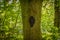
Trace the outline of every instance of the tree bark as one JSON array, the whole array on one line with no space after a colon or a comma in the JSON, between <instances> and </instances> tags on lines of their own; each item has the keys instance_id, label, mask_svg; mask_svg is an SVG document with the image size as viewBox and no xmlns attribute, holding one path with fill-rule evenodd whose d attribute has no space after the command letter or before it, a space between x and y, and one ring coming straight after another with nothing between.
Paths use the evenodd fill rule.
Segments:
<instances>
[{"instance_id":1,"label":"tree bark","mask_svg":"<svg viewBox=\"0 0 60 40\"><path fill-rule=\"evenodd\" d=\"M24 40L42 40L41 32L41 28L40 24L41 20L41 12L42 4L42 0L20 0L21 6L22 15L23 25L24 38Z\"/></svg>"}]
</instances>

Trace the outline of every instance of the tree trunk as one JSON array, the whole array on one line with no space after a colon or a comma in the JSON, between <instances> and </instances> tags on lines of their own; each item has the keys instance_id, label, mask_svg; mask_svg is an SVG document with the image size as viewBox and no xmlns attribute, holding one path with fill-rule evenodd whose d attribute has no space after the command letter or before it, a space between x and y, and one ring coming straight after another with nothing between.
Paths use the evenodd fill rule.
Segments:
<instances>
[{"instance_id":1,"label":"tree trunk","mask_svg":"<svg viewBox=\"0 0 60 40\"><path fill-rule=\"evenodd\" d=\"M42 0L20 0L21 6L22 16L23 22L23 26L24 36L24 40L42 40L41 31L40 25L41 17L41 12L42 4Z\"/></svg>"}]
</instances>

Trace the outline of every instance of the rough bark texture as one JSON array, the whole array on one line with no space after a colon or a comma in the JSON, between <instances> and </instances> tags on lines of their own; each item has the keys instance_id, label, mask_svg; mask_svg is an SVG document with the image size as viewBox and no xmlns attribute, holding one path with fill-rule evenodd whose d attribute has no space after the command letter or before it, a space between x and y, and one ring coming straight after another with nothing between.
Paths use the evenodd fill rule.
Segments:
<instances>
[{"instance_id":1,"label":"rough bark texture","mask_svg":"<svg viewBox=\"0 0 60 40\"><path fill-rule=\"evenodd\" d=\"M23 19L24 40L42 40L42 37L41 37L41 28L40 28L40 21L41 21L41 8L42 8L42 0L20 0L21 3L21 8L23 9L21 11L22 11L22 19ZM32 17L31 16L32 16ZM30 18L31 17L31 18ZM31 20L30 19L31 19Z\"/></svg>"}]
</instances>

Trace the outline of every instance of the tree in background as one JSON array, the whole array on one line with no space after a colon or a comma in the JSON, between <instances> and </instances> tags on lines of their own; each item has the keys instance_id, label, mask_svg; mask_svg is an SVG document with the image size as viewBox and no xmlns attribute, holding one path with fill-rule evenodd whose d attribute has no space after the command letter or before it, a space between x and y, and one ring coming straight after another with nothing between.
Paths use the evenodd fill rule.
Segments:
<instances>
[{"instance_id":1,"label":"tree in background","mask_svg":"<svg viewBox=\"0 0 60 40\"><path fill-rule=\"evenodd\" d=\"M54 26L56 26L58 28L58 34L59 34L59 36L60 36L60 0L55 0L55 5L54 6L55 6L55 19L54 19ZM60 37L59 37L60 38Z\"/></svg>"},{"instance_id":2,"label":"tree in background","mask_svg":"<svg viewBox=\"0 0 60 40\"><path fill-rule=\"evenodd\" d=\"M54 26L58 26L56 27L60 28L59 25L60 27L60 11L59 6L60 8L59 4L59 0L55 0L55 6L54 4L55 8L55 15Z\"/></svg>"}]
</instances>

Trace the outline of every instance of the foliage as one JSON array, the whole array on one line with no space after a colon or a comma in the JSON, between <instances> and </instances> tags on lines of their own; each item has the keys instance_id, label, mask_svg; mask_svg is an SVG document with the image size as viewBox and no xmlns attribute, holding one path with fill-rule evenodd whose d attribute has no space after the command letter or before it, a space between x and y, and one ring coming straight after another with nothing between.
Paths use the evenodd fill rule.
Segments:
<instances>
[{"instance_id":1,"label":"foliage","mask_svg":"<svg viewBox=\"0 0 60 40\"><path fill-rule=\"evenodd\" d=\"M46 1L46 0L43 2L42 11L41 24L42 34L43 40L57 40L59 35L58 34L58 28L54 26L54 0L52 0Z\"/></svg>"},{"instance_id":2,"label":"foliage","mask_svg":"<svg viewBox=\"0 0 60 40\"><path fill-rule=\"evenodd\" d=\"M1 6L0 7L1 8L0 11L0 39L3 40L3 39L6 40L10 40L8 39L13 40L20 40L21 39L22 40L22 27L23 29L22 24L22 19L21 14L20 10L21 12L20 5L19 1L16 1L16 3L9 1L9 3L8 3L3 0L1 0L0 3ZM3 3L3 4L2 5L2 3ZM6 3L8 4L5 4Z\"/></svg>"}]
</instances>

